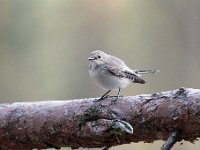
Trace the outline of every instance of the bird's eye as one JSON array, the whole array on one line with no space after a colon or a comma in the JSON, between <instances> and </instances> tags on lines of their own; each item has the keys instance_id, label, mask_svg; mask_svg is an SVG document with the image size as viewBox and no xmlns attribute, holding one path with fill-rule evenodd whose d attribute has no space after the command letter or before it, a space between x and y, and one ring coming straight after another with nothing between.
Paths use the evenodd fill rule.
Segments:
<instances>
[{"instance_id":1,"label":"bird's eye","mask_svg":"<svg viewBox=\"0 0 200 150\"><path fill-rule=\"evenodd\" d=\"M102 57L98 55L98 58L100 58Z\"/></svg>"}]
</instances>

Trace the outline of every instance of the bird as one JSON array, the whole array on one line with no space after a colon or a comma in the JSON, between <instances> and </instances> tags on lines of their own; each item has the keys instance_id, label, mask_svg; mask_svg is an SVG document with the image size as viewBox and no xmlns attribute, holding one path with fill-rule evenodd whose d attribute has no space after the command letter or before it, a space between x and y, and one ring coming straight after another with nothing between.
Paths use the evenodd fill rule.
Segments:
<instances>
[{"instance_id":1,"label":"bird","mask_svg":"<svg viewBox=\"0 0 200 150\"><path fill-rule=\"evenodd\" d=\"M121 89L125 88L126 87L132 83L136 83L143 84L147 83L141 76L146 74L159 72L159 70L133 70L128 67L123 60L114 56L107 54L104 52L100 50L96 50L91 52L88 59L89 61L89 67L88 71L89 75L96 85L105 90L107 90L107 92L100 97L100 98L95 101L97 101L105 99L112 90L118 90L118 92L115 101L119 99Z\"/></svg>"}]
</instances>

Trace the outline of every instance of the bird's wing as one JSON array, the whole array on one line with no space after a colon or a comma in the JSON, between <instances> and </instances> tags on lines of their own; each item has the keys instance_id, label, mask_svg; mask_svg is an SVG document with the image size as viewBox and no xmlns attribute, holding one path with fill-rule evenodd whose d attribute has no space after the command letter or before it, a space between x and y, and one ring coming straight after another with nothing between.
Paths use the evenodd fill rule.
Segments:
<instances>
[{"instance_id":1,"label":"bird's wing","mask_svg":"<svg viewBox=\"0 0 200 150\"><path fill-rule=\"evenodd\" d=\"M137 83L145 84L147 82L143 79L139 77L141 76L138 75L130 69L125 66L122 66L120 67L116 65L111 65L113 66L109 65L105 65L105 69L112 74L119 77L126 78L132 80L132 82Z\"/></svg>"},{"instance_id":2,"label":"bird's wing","mask_svg":"<svg viewBox=\"0 0 200 150\"><path fill-rule=\"evenodd\" d=\"M107 61L108 63L105 64L106 70L114 75L116 75L116 76L129 79L133 82L138 83L144 84L147 82L144 79L140 78L140 75L134 72L134 71L127 67L125 63L120 59L116 57L112 56L110 56Z\"/></svg>"}]
</instances>

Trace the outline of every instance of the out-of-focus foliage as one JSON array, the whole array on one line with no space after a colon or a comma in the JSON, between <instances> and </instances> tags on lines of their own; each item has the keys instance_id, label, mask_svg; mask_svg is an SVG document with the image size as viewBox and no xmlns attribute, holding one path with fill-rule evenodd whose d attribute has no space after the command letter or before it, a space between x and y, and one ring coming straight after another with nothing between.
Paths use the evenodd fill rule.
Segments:
<instances>
[{"instance_id":1,"label":"out-of-focus foliage","mask_svg":"<svg viewBox=\"0 0 200 150\"><path fill-rule=\"evenodd\" d=\"M145 76L149 83L148 85L133 85L122 91L124 95L132 95L146 93L150 93L182 87L188 87L199 88L200 66L200 1L196 0L174 0L172 1L158 0L153 1L129 0L27 0L0 0L0 102L26 101L54 99L73 99L100 96L104 91L95 86L89 78L87 73L88 63L87 58L90 52L96 49L101 49L123 59L131 68L138 69L160 69L160 73L155 75ZM127 150L135 148L140 149L159 149L163 142L156 142L156 144L134 144L113 148ZM181 146L176 145L174 150L198 149L198 144L193 145L186 142Z\"/></svg>"}]
</instances>

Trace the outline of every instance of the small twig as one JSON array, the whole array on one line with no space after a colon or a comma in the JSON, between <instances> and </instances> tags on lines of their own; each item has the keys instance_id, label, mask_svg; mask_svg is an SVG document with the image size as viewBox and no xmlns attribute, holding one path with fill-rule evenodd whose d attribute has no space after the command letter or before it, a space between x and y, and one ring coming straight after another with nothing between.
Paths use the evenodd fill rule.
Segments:
<instances>
[{"instance_id":1,"label":"small twig","mask_svg":"<svg viewBox=\"0 0 200 150\"><path fill-rule=\"evenodd\" d=\"M118 136L116 135L118 134L115 134L116 139L117 139L119 145L121 143Z\"/></svg>"},{"instance_id":2,"label":"small twig","mask_svg":"<svg viewBox=\"0 0 200 150\"><path fill-rule=\"evenodd\" d=\"M102 148L102 150L109 150L110 147L111 149L111 146L104 146L106 147Z\"/></svg>"},{"instance_id":3,"label":"small twig","mask_svg":"<svg viewBox=\"0 0 200 150\"><path fill-rule=\"evenodd\" d=\"M178 141L178 131L176 130L177 131L172 132L168 139L167 140L163 145L161 148L161 150L170 150L174 144Z\"/></svg>"}]
</instances>

